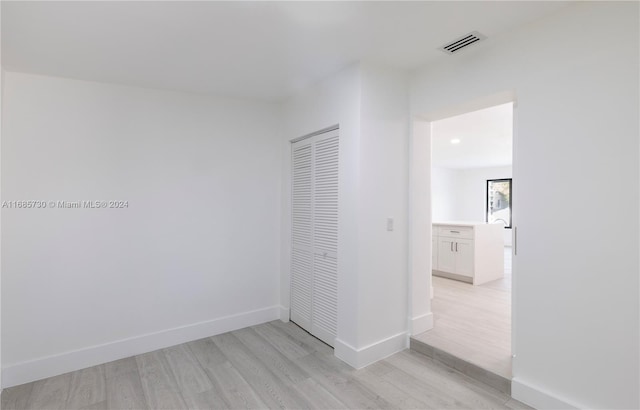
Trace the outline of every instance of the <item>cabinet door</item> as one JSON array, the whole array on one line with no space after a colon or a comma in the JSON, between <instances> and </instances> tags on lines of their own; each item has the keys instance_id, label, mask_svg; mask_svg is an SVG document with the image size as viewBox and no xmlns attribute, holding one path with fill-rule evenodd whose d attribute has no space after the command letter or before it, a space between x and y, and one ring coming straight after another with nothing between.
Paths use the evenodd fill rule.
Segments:
<instances>
[{"instance_id":1,"label":"cabinet door","mask_svg":"<svg viewBox=\"0 0 640 410\"><path fill-rule=\"evenodd\" d=\"M456 272L455 259L456 255L454 251L455 240L451 238L441 237L438 241L438 261L437 270L445 272L454 273Z\"/></svg>"},{"instance_id":2,"label":"cabinet door","mask_svg":"<svg viewBox=\"0 0 640 410\"><path fill-rule=\"evenodd\" d=\"M473 277L474 273L474 263L473 240L465 239L456 239L454 244L455 258L455 273L464 276Z\"/></svg>"}]
</instances>

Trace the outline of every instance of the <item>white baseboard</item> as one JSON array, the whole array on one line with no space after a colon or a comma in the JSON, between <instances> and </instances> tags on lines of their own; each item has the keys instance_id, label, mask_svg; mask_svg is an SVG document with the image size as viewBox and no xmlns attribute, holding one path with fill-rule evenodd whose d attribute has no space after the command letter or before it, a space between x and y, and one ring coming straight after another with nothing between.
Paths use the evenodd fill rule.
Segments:
<instances>
[{"instance_id":1,"label":"white baseboard","mask_svg":"<svg viewBox=\"0 0 640 410\"><path fill-rule=\"evenodd\" d=\"M283 322L289 322L290 320L290 309L287 307L280 305L280 320Z\"/></svg>"},{"instance_id":2,"label":"white baseboard","mask_svg":"<svg viewBox=\"0 0 640 410\"><path fill-rule=\"evenodd\" d=\"M572 404L567 400L542 389L532 385L517 378L513 378L511 386L511 394L513 398L537 409L572 409L589 408L582 406Z\"/></svg>"},{"instance_id":3,"label":"white baseboard","mask_svg":"<svg viewBox=\"0 0 640 410\"><path fill-rule=\"evenodd\" d=\"M433 312L428 313L417 317L412 318L411 323L411 336L416 335L427 331L433 329L434 323Z\"/></svg>"},{"instance_id":4,"label":"white baseboard","mask_svg":"<svg viewBox=\"0 0 640 410\"><path fill-rule=\"evenodd\" d=\"M407 332L403 332L361 348L357 349L350 345L336 338L334 348L335 356L355 368L359 369L385 358L405 349L409 347L409 338Z\"/></svg>"},{"instance_id":5,"label":"white baseboard","mask_svg":"<svg viewBox=\"0 0 640 410\"><path fill-rule=\"evenodd\" d=\"M5 388L77 370L104 363L140 354L211 336L279 319L282 311L278 305L267 308L246 312L157 332L134 337L40 358L7 366L2 369L2 387Z\"/></svg>"}]
</instances>

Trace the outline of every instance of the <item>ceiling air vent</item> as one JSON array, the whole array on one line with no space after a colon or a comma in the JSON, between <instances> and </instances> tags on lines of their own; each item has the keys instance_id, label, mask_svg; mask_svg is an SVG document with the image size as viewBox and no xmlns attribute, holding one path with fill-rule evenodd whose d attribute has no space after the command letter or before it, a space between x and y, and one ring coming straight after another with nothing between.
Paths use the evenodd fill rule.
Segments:
<instances>
[{"instance_id":1,"label":"ceiling air vent","mask_svg":"<svg viewBox=\"0 0 640 410\"><path fill-rule=\"evenodd\" d=\"M487 38L486 36L476 31L473 31L443 46L438 48L440 50L448 54L452 54L457 52L475 43L483 40Z\"/></svg>"}]
</instances>

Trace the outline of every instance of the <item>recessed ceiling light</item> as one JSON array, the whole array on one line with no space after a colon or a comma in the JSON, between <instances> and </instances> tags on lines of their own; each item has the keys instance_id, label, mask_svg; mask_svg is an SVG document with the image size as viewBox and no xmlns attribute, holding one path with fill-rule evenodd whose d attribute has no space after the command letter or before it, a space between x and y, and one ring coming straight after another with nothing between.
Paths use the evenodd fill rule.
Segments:
<instances>
[{"instance_id":1,"label":"recessed ceiling light","mask_svg":"<svg viewBox=\"0 0 640 410\"><path fill-rule=\"evenodd\" d=\"M451 144L458 144L462 141L460 139L456 138L450 140Z\"/></svg>"}]
</instances>

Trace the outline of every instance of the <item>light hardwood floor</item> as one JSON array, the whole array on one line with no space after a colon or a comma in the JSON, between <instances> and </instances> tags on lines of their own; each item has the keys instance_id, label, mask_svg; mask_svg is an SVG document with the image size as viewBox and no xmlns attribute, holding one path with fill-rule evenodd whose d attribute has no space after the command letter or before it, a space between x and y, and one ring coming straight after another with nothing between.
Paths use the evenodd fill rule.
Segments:
<instances>
[{"instance_id":1,"label":"light hardwood floor","mask_svg":"<svg viewBox=\"0 0 640 410\"><path fill-rule=\"evenodd\" d=\"M505 248L505 277L479 286L440 277L433 277L434 297L432 301L432 309L434 316L434 328L413 338L498 375L511 379L511 295L512 261L511 248Z\"/></svg>"},{"instance_id":2,"label":"light hardwood floor","mask_svg":"<svg viewBox=\"0 0 640 410\"><path fill-rule=\"evenodd\" d=\"M470 408L529 408L509 397L423 355L407 350L360 370L354 370L333 356L333 350L292 323L273 322L228 333L6 389L2 395L2 409L201 409L226 408L353 409L376 408L385 409Z\"/></svg>"}]
</instances>

